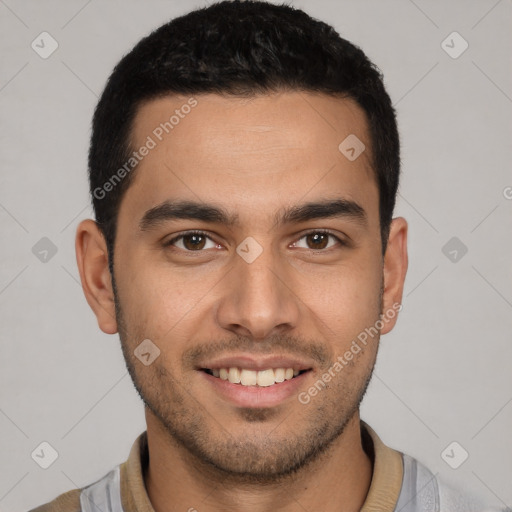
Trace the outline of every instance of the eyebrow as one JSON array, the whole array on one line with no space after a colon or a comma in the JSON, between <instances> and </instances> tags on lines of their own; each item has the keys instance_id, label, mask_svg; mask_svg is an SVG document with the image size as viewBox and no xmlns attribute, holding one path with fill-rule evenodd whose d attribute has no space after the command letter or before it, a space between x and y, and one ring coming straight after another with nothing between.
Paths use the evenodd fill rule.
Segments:
<instances>
[{"instance_id":1,"label":"eyebrow","mask_svg":"<svg viewBox=\"0 0 512 512\"><path fill-rule=\"evenodd\" d=\"M140 231L148 231L167 221L181 219L196 220L206 222L240 227L239 216L229 212L223 208L212 204L190 201L164 201L164 202L146 211L139 223ZM355 221L364 226L368 225L366 211L354 201L346 199L333 199L296 205L282 209L274 217L274 225L281 225L293 223L299 223L317 219L336 218L346 218Z\"/></svg>"}]
</instances>

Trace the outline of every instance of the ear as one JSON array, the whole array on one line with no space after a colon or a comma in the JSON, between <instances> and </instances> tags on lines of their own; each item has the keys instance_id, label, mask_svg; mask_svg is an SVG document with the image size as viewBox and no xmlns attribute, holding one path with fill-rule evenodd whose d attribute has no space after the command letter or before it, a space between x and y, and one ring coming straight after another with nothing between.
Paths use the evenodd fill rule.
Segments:
<instances>
[{"instance_id":1,"label":"ear","mask_svg":"<svg viewBox=\"0 0 512 512\"><path fill-rule=\"evenodd\" d=\"M408 265L407 242L407 235L408 225L404 218L399 217L392 220L389 235L386 251L384 257L383 280L384 289L382 303L382 310L384 325L380 334L385 334L393 329L398 316L399 306L402 300L404 282Z\"/></svg>"},{"instance_id":2,"label":"ear","mask_svg":"<svg viewBox=\"0 0 512 512\"><path fill-rule=\"evenodd\" d=\"M77 263L83 290L87 301L96 316L100 329L107 334L116 334L117 326L113 288L108 263L108 253L105 239L96 222L90 218L81 222L77 228L75 244Z\"/></svg>"}]
</instances>

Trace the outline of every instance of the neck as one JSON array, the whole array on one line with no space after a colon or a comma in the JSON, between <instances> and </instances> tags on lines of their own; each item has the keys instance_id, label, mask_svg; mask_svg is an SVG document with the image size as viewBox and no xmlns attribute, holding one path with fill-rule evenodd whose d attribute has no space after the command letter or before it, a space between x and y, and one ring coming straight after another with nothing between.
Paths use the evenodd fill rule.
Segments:
<instances>
[{"instance_id":1,"label":"neck","mask_svg":"<svg viewBox=\"0 0 512 512\"><path fill-rule=\"evenodd\" d=\"M145 474L145 483L148 495L155 512L169 512L173 510L212 512L243 510L247 512L261 512L278 509L282 512L294 512L299 509L332 512L355 512L361 509L369 489L372 475L372 462L363 448L360 429L360 420L358 411L347 424L343 432L321 456L286 479L276 484L261 484L236 481L199 460L174 441L150 412L146 411L149 464Z\"/></svg>"}]
</instances>

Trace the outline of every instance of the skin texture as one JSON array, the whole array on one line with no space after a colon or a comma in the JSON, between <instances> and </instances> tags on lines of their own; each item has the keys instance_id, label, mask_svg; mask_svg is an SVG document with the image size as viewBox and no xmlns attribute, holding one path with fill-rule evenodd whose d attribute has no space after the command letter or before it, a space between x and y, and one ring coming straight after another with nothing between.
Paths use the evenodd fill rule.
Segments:
<instances>
[{"instance_id":1,"label":"skin texture","mask_svg":"<svg viewBox=\"0 0 512 512\"><path fill-rule=\"evenodd\" d=\"M156 512L195 508L200 511L245 510L249 512L310 510L337 511L360 511L370 485L372 464L361 444L358 410L376 359L379 335L374 337L307 405L300 402L296 393L271 407L241 407L221 396L196 366L202 361L234 354L297 356L313 369L303 377L299 392L307 391L350 347L353 340L401 300L407 264L407 224L401 217L393 220L385 256L381 249L377 185L371 166L371 147L364 113L353 101L304 92L285 92L245 99L207 94L194 96L198 103L140 163L120 205L114 263L116 301L108 267L106 243L92 219L83 221L77 229L76 252L84 293L104 333L119 333L127 366L145 405L150 458L146 479L147 492ZM188 219L164 220L143 231L139 224L145 212L165 201L188 200L217 205L238 216L239 226ZM365 211L365 221L349 216L277 224L274 216L280 209L305 203L340 198L357 203ZM184 96L171 96L148 102L140 107L133 129L133 146L138 149L161 123L190 99ZM349 161L337 147L350 134L355 134L367 148L355 161ZM149 339L160 349L160 356L146 367L133 353L143 339ZM256 239L263 252L249 264L235 250L248 237ZM209 238L182 238L166 246L169 241L188 230L202 230ZM328 229L335 235L316 238L307 232ZM381 328L381 335L392 330L396 315Z\"/></svg>"}]
</instances>

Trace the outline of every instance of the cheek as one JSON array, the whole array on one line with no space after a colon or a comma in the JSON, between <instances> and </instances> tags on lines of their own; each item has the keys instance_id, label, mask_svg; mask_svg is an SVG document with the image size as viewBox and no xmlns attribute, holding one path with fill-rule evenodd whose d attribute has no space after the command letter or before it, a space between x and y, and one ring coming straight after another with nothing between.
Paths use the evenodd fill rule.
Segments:
<instances>
[{"instance_id":1,"label":"cheek","mask_svg":"<svg viewBox=\"0 0 512 512\"><path fill-rule=\"evenodd\" d=\"M126 266L124 274L120 279L124 278L123 287L119 286L125 320L128 325L140 325L144 330L144 336L161 343L182 337L189 337L191 333L186 330L197 326L193 320L201 313L203 301L207 298L208 292L218 278L214 280L211 272L209 278L198 276L192 270L185 273L171 269L170 264L149 263L151 258L141 258L139 262L133 262Z\"/></svg>"},{"instance_id":2,"label":"cheek","mask_svg":"<svg viewBox=\"0 0 512 512\"><path fill-rule=\"evenodd\" d=\"M379 317L380 311L380 296L382 273L379 265L374 262L370 264L361 261L359 265L342 266L334 268L329 272L321 276L317 274L314 279L304 281L302 290L299 296L307 307L318 330L324 334L326 338L332 340L334 346L340 345L339 349L354 338L367 327L375 324Z\"/></svg>"}]
</instances>

